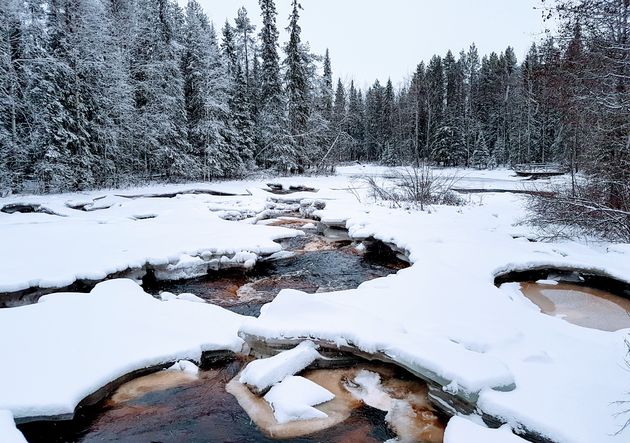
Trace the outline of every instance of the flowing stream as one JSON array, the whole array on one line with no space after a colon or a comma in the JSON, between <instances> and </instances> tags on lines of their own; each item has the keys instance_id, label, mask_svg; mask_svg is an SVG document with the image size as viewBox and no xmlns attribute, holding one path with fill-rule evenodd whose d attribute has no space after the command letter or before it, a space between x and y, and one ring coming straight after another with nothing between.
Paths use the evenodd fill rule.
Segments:
<instances>
[{"instance_id":1,"label":"flowing stream","mask_svg":"<svg viewBox=\"0 0 630 443\"><path fill-rule=\"evenodd\" d=\"M271 442L280 439L289 442L382 442L399 436L406 441L437 443L442 441L445 421L428 401L426 384L395 366L382 364L360 363L345 368L312 370L301 374L336 394L335 399L318 407L329 415L328 419L278 425L268 404L234 379L250 358L236 356L231 360L205 368L196 376L178 372L162 371L135 379L121 386L110 396L96 406L78 411L74 420L66 422L42 422L20 425L28 440L34 442L96 442L111 441L134 442ZM247 315L258 315L262 305L270 301L284 288L298 289L310 293L356 288L362 282L394 273L409 265L384 246L373 242L362 244L351 241L343 230L328 229L320 234L312 226L304 229L306 235L282 241L285 252L279 259L260 262L252 271L220 271L197 279L171 282L145 282L144 289L156 296L165 291L177 294L192 293L210 302ZM366 398L361 397L362 388L352 381L361 371L380 380ZM298 228L309 224L305 221L285 219L273 223ZM373 398L381 399L374 404Z\"/></svg>"}]
</instances>

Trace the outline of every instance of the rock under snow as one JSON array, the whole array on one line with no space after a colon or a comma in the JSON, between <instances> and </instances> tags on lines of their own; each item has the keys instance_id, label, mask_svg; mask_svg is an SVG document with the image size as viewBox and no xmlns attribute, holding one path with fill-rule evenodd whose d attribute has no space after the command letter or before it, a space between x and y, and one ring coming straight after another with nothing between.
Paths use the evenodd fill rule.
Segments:
<instances>
[{"instance_id":1,"label":"rock under snow","mask_svg":"<svg viewBox=\"0 0 630 443\"><path fill-rule=\"evenodd\" d=\"M334 394L315 383L305 378L297 376L289 376L280 383L271 388L264 398L272 407L277 422L281 424L299 420L309 420L314 419L327 418L327 414L313 407L331 400L334 398Z\"/></svg>"},{"instance_id":2,"label":"rock under snow","mask_svg":"<svg viewBox=\"0 0 630 443\"><path fill-rule=\"evenodd\" d=\"M464 418L458 416L451 418L447 426L444 437L444 443L526 443L526 440L514 435L510 427L506 425L498 429L489 429Z\"/></svg>"},{"instance_id":3,"label":"rock under snow","mask_svg":"<svg viewBox=\"0 0 630 443\"><path fill-rule=\"evenodd\" d=\"M241 374L239 380L240 382L249 386L255 391L259 393L263 393L273 385L280 382L289 376L299 373L321 357L317 350L316 345L310 341L304 341L294 348L290 350L282 352L272 357L264 359L256 360L248 364Z\"/></svg>"}]
</instances>

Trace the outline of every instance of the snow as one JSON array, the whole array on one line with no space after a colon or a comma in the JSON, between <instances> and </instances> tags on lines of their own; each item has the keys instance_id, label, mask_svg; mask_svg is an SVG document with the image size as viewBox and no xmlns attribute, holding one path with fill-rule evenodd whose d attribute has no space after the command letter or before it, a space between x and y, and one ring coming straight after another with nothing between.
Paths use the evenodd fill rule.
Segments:
<instances>
[{"instance_id":1,"label":"snow","mask_svg":"<svg viewBox=\"0 0 630 443\"><path fill-rule=\"evenodd\" d=\"M327 418L327 414L313 407L331 400L334 398L334 394L315 383L305 378L298 376L289 376L280 383L271 388L264 398L271 406L274 412L274 416L279 424L300 420L307 420Z\"/></svg>"},{"instance_id":2,"label":"snow","mask_svg":"<svg viewBox=\"0 0 630 443\"><path fill-rule=\"evenodd\" d=\"M78 403L93 392L122 376L136 370L181 360L200 361L202 352L224 350L241 351L242 341L236 334L243 317L213 305L174 300L163 302L143 292L140 286L130 280L112 280L97 285L90 294L64 293L48 295L35 305L0 310L0 345L3 361L17 363L0 365L0 409L10 409L17 418L64 415L72 414ZM192 368L186 363L179 367L189 372Z\"/></svg>"},{"instance_id":3,"label":"snow","mask_svg":"<svg viewBox=\"0 0 630 443\"><path fill-rule=\"evenodd\" d=\"M483 426L461 417L456 416L451 418L447 426L444 437L444 443L527 443L525 440L513 434L509 426L506 425L498 429L489 429Z\"/></svg>"},{"instance_id":4,"label":"snow","mask_svg":"<svg viewBox=\"0 0 630 443\"><path fill-rule=\"evenodd\" d=\"M61 287L80 279L99 279L116 272L148 265L186 277L236 259L238 266L282 251L275 239L300 234L290 229L254 224L262 212L281 212L304 199L307 210L324 223L346 227L355 241L373 237L407 252L412 266L392 276L363 283L358 289L324 294L307 294L287 289L263 309L259 318L244 319L207 304L152 299L131 281L111 281L98 286L91 294L58 294L46 297L37 305L0 310L0 350L3 360L20 363L0 367L0 408L11 410L16 417L71 413L79 400L119 376L144 366L186 360L198 361L202 349L241 349L237 332L273 339L319 342L354 347L365 352L379 352L402 365L439 379L451 391L475 400L480 411L498 417L515 429L527 429L557 441L572 443L616 443L628 440L628 432L616 435L628 416L617 416L630 385L625 368L627 330L606 332L584 328L543 314L518 291L495 288L494 277L505 272L549 268L596 272L630 283L630 246L580 239L537 242L538 232L524 224L524 196L506 193L466 194L468 205L461 207L433 207L424 212L391 208L370 198L360 174L390 174L385 168L369 166L340 167L338 176L275 178L282 186L304 185L319 189L317 193L302 192L285 196L270 196L263 181L249 181L148 187L141 189L47 196L16 196L0 199L0 205L22 202L41 205L56 214L0 214L0 293L36 286ZM437 170L435 174L459 174L458 188L516 190L550 187L557 180L524 181L508 171ZM242 195L224 197L185 193L173 198L119 197L210 188ZM90 212L67 207L68 200L95 203ZM150 219L137 219L142 215L156 215Z\"/></svg>"},{"instance_id":5,"label":"snow","mask_svg":"<svg viewBox=\"0 0 630 443\"><path fill-rule=\"evenodd\" d=\"M264 359L256 360L248 364L241 374L239 380L242 383L254 388L258 392L264 392L273 385L280 382L289 376L299 373L321 357L315 344L309 341L304 341L294 348L290 350L282 352L272 357Z\"/></svg>"},{"instance_id":6,"label":"snow","mask_svg":"<svg viewBox=\"0 0 630 443\"><path fill-rule=\"evenodd\" d=\"M222 264L241 264L246 268L254 265L258 256L278 252L282 248L273 240L300 235L301 232L279 227L267 227L222 220L218 214L210 210L211 203L218 200L229 206L234 197L183 194L172 198L140 198L132 199L109 194L94 202L105 208L89 212L68 208L66 201L78 198L79 194L49 196L18 196L0 199L0 205L18 202L42 204L60 216L41 214L0 214L0 243L5 257L0 268L0 293L19 291L30 287L57 288L66 287L78 280L101 280L110 275L130 269L139 269L145 266L168 267L161 275L166 279L177 279L203 275L207 270L209 261L216 258ZM260 199L245 209L264 209L265 199ZM138 219L138 214L153 214L156 218ZM98 198L99 193L91 193L92 200Z\"/></svg>"},{"instance_id":7,"label":"snow","mask_svg":"<svg viewBox=\"0 0 630 443\"><path fill-rule=\"evenodd\" d=\"M197 303L206 303L205 300L193 294L188 293L184 293L176 295L166 291L159 294L162 301L166 301L177 300L192 302Z\"/></svg>"},{"instance_id":8,"label":"snow","mask_svg":"<svg viewBox=\"0 0 630 443\"><path fill-rule=\"evenodd\" d=\"M554 286L559 284L560 283L556 280L555 280L543 279L545 280L540 280L536 281L536 284L543 285Z\"/></svg>"},{"instance_id":9,"label":"snow","mask_svg":"<svg viewBox=\"0 0 630 443\"><path fill-rule=\"evenodd\" d=\"M362 401L367 405L382 411L390 411L392 408L393 399L382 389L380 375L374 372L365 370L360 370L353 380L357 387L356 389L350 386L346 387L356 398Z\"/></svg>"},{"instance_id":10,"label":"snow","mask_svg":"<svg viewBox=\"0 0 630 443\"><path fill-rule=\"evenodd\" d=\"M199 371L199 367L192 362L185 360L180 360L165 370L172 372L180 372L185 374L194 376L198 375Z\"/></svg>"},{"instance_id":11,"label":"snow","mask_svg":"<svg viewBox=\"0 0 630 443\"><path fill-rule=\"evenodd\" d=\"M0 409L0 440L4 443L26 443L26 440L22 434L15 426L13 415L10 411Z\"/></svg>"}]
</instances>

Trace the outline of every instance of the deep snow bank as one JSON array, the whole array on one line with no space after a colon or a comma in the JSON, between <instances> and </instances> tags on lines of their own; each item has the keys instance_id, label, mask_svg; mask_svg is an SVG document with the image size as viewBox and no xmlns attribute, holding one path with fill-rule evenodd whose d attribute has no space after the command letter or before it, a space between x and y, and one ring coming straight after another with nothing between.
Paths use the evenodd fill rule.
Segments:
<instances>
[{"instance_id":1,"label":"deep snow bank","mask_svg":"<svg viewBox=\"0 0 630 443\"><path fill-rule=\"evenodd\" d=\"M199 361L203 352L227 350L237 352L242 348L242 340L236 335L243 317L213 305L178 300L162 302L145 293L137 284L129 280L112 280L100 284L89 294L58 293L44 297L38 304L23 307L0 310L0 347L3 363L0 367L0 409L10 409L17 419L39 417L70 416L81 400L116 379L135 370L185 359Z\"/></svg>"}]
</instances>

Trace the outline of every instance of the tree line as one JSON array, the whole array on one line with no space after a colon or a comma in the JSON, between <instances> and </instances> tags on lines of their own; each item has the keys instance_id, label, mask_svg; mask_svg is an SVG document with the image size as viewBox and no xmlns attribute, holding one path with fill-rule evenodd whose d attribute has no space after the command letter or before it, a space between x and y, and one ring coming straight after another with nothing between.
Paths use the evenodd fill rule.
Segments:
<instances>
[{"instance_id":1,"label":"tree line","mask_svg":"<svg viewBox=\"0 0 630 443\"><path fill-rule=\"evenodd\" d=\"M202 180L238 176L256 167L299 172L321 160L321 136L327 127L327 104L322 102L322 93L332 81L330 68L323 77L318 71L323 60L329 68L331 60L313 54L301 38L299 3L295 0L287 29L290 39L281 52L274 0L260 0L263 24L258 34L244 7L218 31L196 0L190 0L184 9L171 0L5 0L0 5L0 189L18 190L35 184L41 191L72 190L152 180Z\"/></svg>"},{"instance_id":2,"label":"tree line","mask_svg":"<svg viewBox=\"0 0 630 443\"><path fill-rule=\"evenodd\" d=\"M262 29L255 29L244 7L218 31L195 0L182 9L173 0L5 0L0 7L0 188L18 190L27 184L37 184L41 190L77 189L151 180L203 180L240 175L257 167L286 173L325 169L341 161L370 161L393 165L429 163L440 166L465 166L481 168L524 163L560 162L572 170L607 177L609 201L618 207L627 204L629 125L628 82L628 0L557 0L544 3L560 24L558 32L534 44L521 62L509 46L499 54L480 55L474 44L456 55L450 51L419 64L414 74L400 84L376 82L365 90L339 81L334 85L330 54L315 55L301 37L299 2L294 0L287 24L287 43L280 49L277 11L273 0L260 0Z\"/></svg>"}]
</instances>

